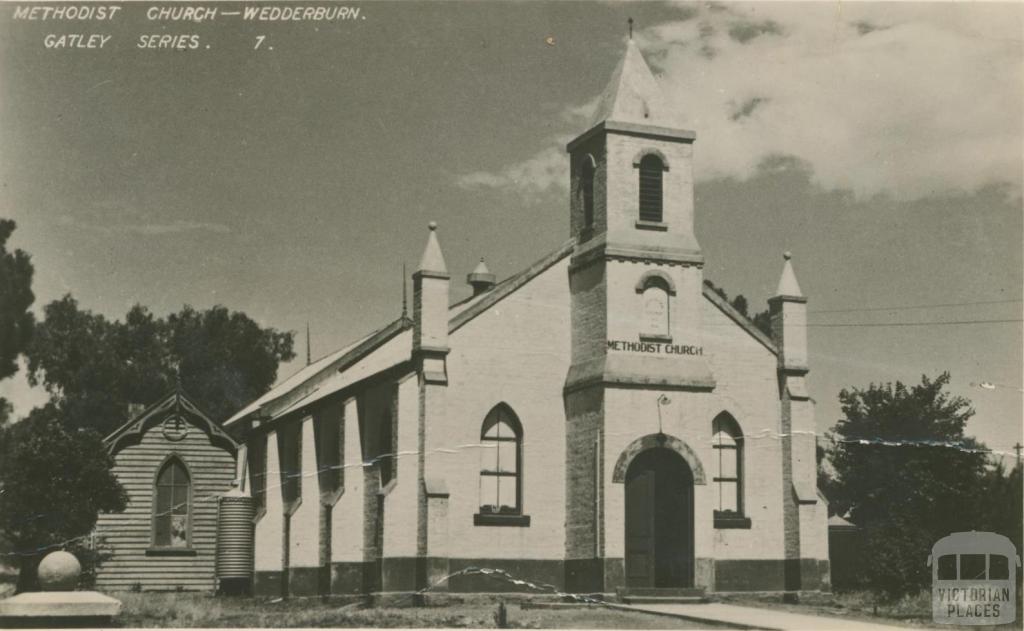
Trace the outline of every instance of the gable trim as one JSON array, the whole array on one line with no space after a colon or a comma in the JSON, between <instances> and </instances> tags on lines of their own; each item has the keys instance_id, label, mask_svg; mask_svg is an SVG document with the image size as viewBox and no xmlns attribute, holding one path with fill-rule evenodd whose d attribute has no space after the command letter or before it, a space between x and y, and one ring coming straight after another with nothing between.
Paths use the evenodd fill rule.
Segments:
<instances>
[{"instance_id":1,"label":"gable trim","mask_svg":"<svg viewBox=\"0 0 1024 631\"><path fill-rule=\"evenodd\" d=\"M756 340L762 344L768 350L777 356L778 350L773 341L759 329L745 316L739 312L713 290L705 284L702 288L704 297L721 310L726 315L735 322Z\"/></svg>"},{"instance_id":2,"label":"gable trim","mask_svg":"<svg viewBox=\"0 0 1024 631\"><path fill-rule=\"evenodd\" d=\"M238 443L213 421L179 389L175 389L114 431L103 440L110 454L114 455L124 448L141 440L144 434L172 413L178 413L189 418L207 435L211 442L235 454L238 449Z\"/></svg>"}]
</instances>

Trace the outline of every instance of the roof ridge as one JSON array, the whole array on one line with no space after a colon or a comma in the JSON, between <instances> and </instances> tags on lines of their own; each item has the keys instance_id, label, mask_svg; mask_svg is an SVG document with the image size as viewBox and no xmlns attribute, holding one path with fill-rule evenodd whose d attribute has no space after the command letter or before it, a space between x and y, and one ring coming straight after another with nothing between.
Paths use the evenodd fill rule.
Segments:
<instances>
[{"instance_id":1,"label":"roof ridge","mask_svg":"<svg viewBox=\"0 0 1024 631\"><path fill-rule=\"evenodd\" d=\"M381 341L385 341L395 334L411 326L411 322L406 316L401 316L387 324L326 355L316 362L301 368L282 382L248 404L224 423L225 426L233 424L262 407L286 396L320 376L333 373L343 369L372 351ZM302 371L317 365L318 362L325 362L321 367L277 395L264 399L273 393L276 388L284 386L288 380L298 376ZM339 356L334 357L337 353L343 353ZM255 405L255 409L249 409Z\"/></svg>"},{"instance_id":2,"label":"roof ridge","mask_svg":"<svg viewBox=\"0 0 1024 631\"><path fill-rule=\"evenodd\" d=\"M707 298L715 305L744 329L771 352L778 355L778 349L772 340L766 335L753 323L751 319L740 312L725 299L719 295L705 281L702 285L702 293Z\"/></svg>"},{"instance_id":3,"label":"roof ridge","mask_svg":"<svg viewBox=\"0 0 1024 631\"><path fill-rule=\"evenodd\" d=\"M576 244L576 237L571 237L557 248L518 273L507 278L483 295L482 299L451 317L449 321L449 333L452 333L501 300L508 296L566 256L571 254Z\"/></svg>"}]
</instances>

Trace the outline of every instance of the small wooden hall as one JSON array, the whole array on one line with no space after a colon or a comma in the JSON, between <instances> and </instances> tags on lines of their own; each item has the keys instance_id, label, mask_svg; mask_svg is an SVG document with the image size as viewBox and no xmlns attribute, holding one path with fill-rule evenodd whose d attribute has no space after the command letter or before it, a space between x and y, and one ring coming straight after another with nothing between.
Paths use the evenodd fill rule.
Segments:
<instances>
[{"instance_id":1,"label":"small wooden hall","mask_svg":"<svg viewBox=\"0 0 1024 631\"><path fill-rule=\"evenodd\" d=\"M235 486L238 445L222 428L212 421L181 390L175 390L141 412L104 439L115 460L113 471L129 496L125 512L99 515L94 537L102 560L96 571L96 588L106 591L211 591L216 590L215 563L217 551L218 501Z\"/></svg>"}]
</instances>

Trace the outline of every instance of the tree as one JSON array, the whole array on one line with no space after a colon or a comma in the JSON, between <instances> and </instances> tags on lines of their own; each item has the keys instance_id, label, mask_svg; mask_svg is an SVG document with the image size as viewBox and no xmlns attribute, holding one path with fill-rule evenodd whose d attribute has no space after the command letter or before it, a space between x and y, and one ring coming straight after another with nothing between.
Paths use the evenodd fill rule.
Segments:
<instances>
[{"instance_id":1,"label":"tree","mask_svg":"<svg viewBox=\"0 0 1024 631\"><path fill-rule=\"evenodd\" d=\"M923 376L920 384L909 388L901 383L878 385L872 384L866 389L844 389L839 396L844 416L835 426L829 455L836 477L830 484L833 502L838 513L850 509L851 521L863 529L869 557L878 561L865 565L865 580L880 596L893 597L915 592L930 584L930 573L925 561L933 542L952 532L983 528L979 510L984 501L980 486L986 470L987 455L983 445L964 434L965 424L974 412L966 399L943 392L950 379L948 372L933 380Z\"/></svg>"},{"instance_id":2,"label":"tree","mask_svg":"<svg viewBox=\"0 0 1024 631\"><path fill-rule=\"evenodd\" d=\"M267 390L275 382L279 363L293 358L293 334L261 327L245 315L219 306L200 312L188 306L166 318L157 318L141 305L132 306L122 323L82 309L70 294L44 307L44 320L37 325L33 340L27 352L30 384L45 386L61 419L71 428L90 427L105 435L127 420L129 403L150 404L179 383L216 422L223 422L231 413Z\"/></svg>"},{"instance_id":3,"label":"tree","mask_svg":"<svg viewBox=\"0 0 1024 631\"><path fill-rule=\"evenodd\" d=\"M13 549L13 558L19 566L18 592L37 588L35 572L38 563L45 554L58 549L81 549L82 539L92 531L100 511L115 512L123 510L127 501L124 490L111 472L113 460L103 444L101 435L93 430L68 430L58 418L59 414L52 404L32 411L29 417L2 430L0 439L0 528L6 541Z\"/></svg>"},{"instance_id":4,"label":"tree","mask_svg":"<svg viewBox=\"0 0 1024 631\"><path fill-rule=\"evenodd\" d=\"M771 322L770 311L766 309L754 315L752 320L755 326L770 338L773 336Z\"/></svg>"},{"instance_id":5,"label":"tree","mask_svg":"<svg viewBox=\"0 0 1024 631\"><path fill-rule=\"evenodd\" d=\"M742 294L737 296L732 300L731 304L736 310L744 316L748 318L748 303L746 298Z\"/></svg>"},{"instance_id":6,"label":"tree","mask_svg":"<svg viewBox=\"0 0 1024 631\"><path fill-rule=\"evenodd\" d=\"M15 221L0 218L0 380L9 377L17 372L17 358L25 349L31 337L34 319L29 309L34 301L31 285L34 271L29 255L19 249L9 252L6 247L6 243L16 227Z\"/></svg>"},{"instance_id":7,"label":"tree","mask_svg":"<svg viewBox=\"0 0 1024 631\"><path fill-rule=\"evenodd\" d=\"M272 329L263 329L245 315L219 306L200 312L187 306L167 319L169 352L179 364L182 385L214 420L221 423L243 406L264 393L275 382L279 363L295 358L292 333L282 333Z\"/></svg>"},{"instance_id":8,"label":"tree","mask_svg":"<svg viewBox=\"0 0 1024 631\"><path fill-rule=\"evenodd\" d=\"M1018 551L1023 550L1021 525L1024 520L1024 507L1021 502L1024 495L1022 487L1022 468L1019 464L1007 472L1004 464L1000 461L987 470L982 483L984 500L981 511L982 530L1002 534L1011 540Z\"/></svg>"},{"instance_id":9,"label":"tree","mask_svg":"<svg viewBox=\"0 0 1024 631\"><path fill-rule=\"evenodd\" d=\"M751 318L749 315L749 306L748 301L743 294L738 295L730 301L728 294L723 288L716 286L711 280L704 280L704 284L711 289L724 300L727 302L742 315L747 318L762 332L771 339L772 333L770 311L767 309L756 314Z\"/></svg>"}]
</instances>

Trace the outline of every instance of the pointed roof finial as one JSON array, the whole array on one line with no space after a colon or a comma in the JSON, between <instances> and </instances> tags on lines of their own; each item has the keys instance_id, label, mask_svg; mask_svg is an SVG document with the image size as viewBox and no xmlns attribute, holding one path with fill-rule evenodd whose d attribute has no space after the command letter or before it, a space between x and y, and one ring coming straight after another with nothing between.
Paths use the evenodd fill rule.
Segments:
<instances>
[{"instance_id":1,"label":"pointed roof finial","mask_svg":"<svg viewBox=\"0 0 1024 631\"><path fill-rule=\"evenodd\" d=\"M776 292L776 296L803 297L803 295L800 287L798 283L791 263L792 255L790 251L785 251L783 257L785 262Z\"/></svg>"},{"instance_id":2,"label":"pointed roof finial","mask_svg":"<svg viewBox=\"0 0 1024 631\"><path fill-rule=\"evenodd\" d=\"M436 221L431 221L428 225L429 231L427 244L424 251L417 272L426 272L447 277L448 274L445 261L436 235L437 225Z\"/></svg>"},{"instance_id":3,"label":"pointed roof finial","mask_svg":"<svg viewBox=\"0 0 1024 631\"><path fill-rule=\"evenodd\" d=\"M310 335L310 328L308 320L306 326L306 344L307 348L306 358L307 366L311 364L311 358Z\"/></svg>"},{"instance_id":4,"label":"pointed roof finial","mask_svg":"<svg viewBox=\"0 0 1024 631\"><path fill-rule=\"evenodd\" d=\"M633 40L633 27L634 21L632 17L629 17L627 21L628 21L629 40Z\"/></svg>"}]
</instances>

